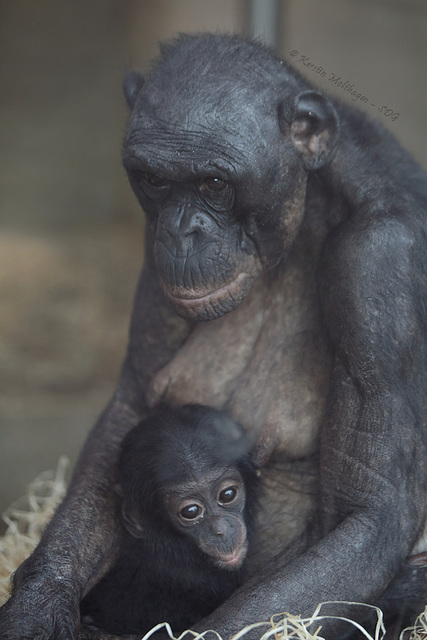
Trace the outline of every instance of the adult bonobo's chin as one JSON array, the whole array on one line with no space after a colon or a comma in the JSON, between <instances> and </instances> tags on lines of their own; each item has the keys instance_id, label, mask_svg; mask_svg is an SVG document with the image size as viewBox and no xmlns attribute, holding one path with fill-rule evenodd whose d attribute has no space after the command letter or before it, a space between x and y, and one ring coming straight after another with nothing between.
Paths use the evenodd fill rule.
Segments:
<instances>
[{"instance_id":1,"label":"adult bonobo's chin","mask_svg":"<svg viewBox=\"0 0 427 640\"><path fill-rule=\"evenodd\" d=\"M284 610L308 616L322 600L381 602L389 612L405 599L414 609L427 601L426 551L422 536L426 518L427 460L426 230L427 177L390 135L360 112L314 91L295 71L258 44L233 36L184 36L166 47L147 80L134 72L125 79L125 95L132 111L123 157L133 187L147 215L145 263L138 286L127 355L117 391L86 442L68 494L34 554L18 571L14 595L0 612L0 637L9 640L69 640L79 633L79 601L110 568L119 545L113 476L122 438L136 424L160 407L198 403L225 411L247 431L255 465L260 468L262 487L256 541L246 560L247 580L228 600L195 627L200 630L214 627L225 637L250 623ZM331 638L346 632L327 621ZM354 615L343 602L335 613Z\"/></svg>"},{"instance_id":2,"label":"adult bonobo's chin","mask_svg":"<svg viewBox=\"0 0 427 640\"><path fill-rule=\"evenodd\" d=\"M132 111L123 159L132 186L153 228L155 263L164 291L180 316L197 321L217 318L235 308L247 296L259 274L283 262L297 234L304 215L307 169L320 168L328 159L337 139L338 119L334 108L328 99L313 90L302 90L299 82L286 72L286 86L281 86L277 73L277 62L262 48L257 49L258 63L264 66L262 76L252 68L250 51L242 51L241 40L227 40L227 52L211 58L207 51L213 46L219 51L224 47L218 39L196 40L186 42L188 53L194 44L207 50L189 61L183 59L183 48L174 49L146 80L134 71L124 79L124 92ZM237 60L230 64L230 54Z\"/></svg>"}]
</instances>

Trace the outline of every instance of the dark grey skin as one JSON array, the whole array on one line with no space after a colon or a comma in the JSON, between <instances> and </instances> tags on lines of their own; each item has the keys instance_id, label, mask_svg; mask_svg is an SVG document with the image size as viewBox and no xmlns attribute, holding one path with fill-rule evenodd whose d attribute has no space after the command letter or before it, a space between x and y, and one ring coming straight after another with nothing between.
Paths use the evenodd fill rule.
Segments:
<instances>
[{"instance_id":1,"label":"dark grey skin","mask_svg":"<svg viewBox=\"0 0 427 640\"><path fill-rule=\"evenodd\" d=\"M124 89L132 113L122 155L132 186L147 215L146 258L137 291L128 351L118 389L85 445L69 491L36 551L18 572L14 595L0 612L0 637L9 640L70 640L77 637L79 600L111 565L119 543L113 488L114 467L123 435L161 403L176 405L195 402L225 410L247 430L261 474L264 496L258 527L260 544L249 559L253 576L196 629L216 628L225 638L245 625L284 610L308 616L322 600L376 602L411 554L426 523L427 458L426 239L427 177L387 131L358 111L318 93L291 68L260 46L234 37L206 36L184 38L163 50L162 57L146 81L136 72L126 78ZM427 593L425 568L418 566L413 573L418 595ZM414 582L407 578L392 585L393 596L405 597L405 586ZM346 632L332 626L326 630L335 639ZM352 615L343 604L336 612Z\"/></svg>"}]
</instances>

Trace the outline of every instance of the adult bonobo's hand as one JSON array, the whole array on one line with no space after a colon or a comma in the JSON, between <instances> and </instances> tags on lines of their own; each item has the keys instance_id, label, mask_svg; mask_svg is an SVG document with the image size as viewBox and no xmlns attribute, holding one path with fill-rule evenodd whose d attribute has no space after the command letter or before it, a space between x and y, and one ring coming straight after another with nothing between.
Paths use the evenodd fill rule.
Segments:
<instances>
[{"instance_id":1,"label":"adult bonobo's hand","mask_svg":"<svg viewBox=\"0 0 427 640\"><path fill-rule=\"evenodd\" d=\"M63 584L58 579L50 578L48 571L35 572L33 576L26 575L22 588L19 588L21 573L26 568L24 564L16 579L16 590L12 596L0 610L0 640L76 640L80 621L79 610L79 597L72 598L73 589L70 584Z\"/></svg>"},{"instance_id":2,"label":"adult bonobo's hand","mask_svg":"<svg viewBox=\"0 0 427 640\"><path fill-rule=\"evenodd\" d=\"M116 495L113 489L115 461L120 442L124 433L141 419L140 407L136 401L131 409L133 384L129 373L124 372L122 382L126 379L127 393L123 393L120 386L114 398L92 431L83 450L67 495L44 532L41 542L34 552L16 571L12 598L0 609L0 640L78 640L80 625L80 600L86 589L108 566L114 554L115 544L118 538L118 529L115 517ZM117 439L112 446L111 433L114 429Z\"/></svg>"},{"instance_id":3,"label":"adult bonobo's hand","mask_svg":"<svg viewBox=\"0 0 427 640\"><path fill-rule=\"evenodd\" d=\"M60 598L54 589L45 591L43 586L43 590L30 590L24 592L20 591L7 602L0 610L0 637L4 640L73 640L77 637L78 621L78 607L72 614L68 597Z\"/></svg>"}]
</instances>

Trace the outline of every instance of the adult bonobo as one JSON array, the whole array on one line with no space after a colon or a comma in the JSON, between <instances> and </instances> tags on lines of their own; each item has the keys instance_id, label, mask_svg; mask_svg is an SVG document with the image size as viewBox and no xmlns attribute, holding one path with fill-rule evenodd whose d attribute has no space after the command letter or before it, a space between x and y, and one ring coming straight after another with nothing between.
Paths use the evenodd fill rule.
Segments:
<instances>
[{"instance_id":1,"label":"adult bonobo","mask_svg":"<svg viewBox=\"0 0 427 640\"><path fill-rule=\"evenodd\" d=\"M77 635L79 601L112 563L118 543L112 474L123 435L160 404L177 405L194 402L225 410L248 431L263 484L257 548L249 559L253 576L197 628L214 628L226 636L252 621L267 620L278 610L311 615L316 604L329 599L376 602L413 550L426 521L427 459L426 239L427 177L386 131L361 113L315 91L296 72L259 45L233 36L185 36L162 50L162 56L146 81L136 72L126 78L124 87L131 114L123 155L130 182L147 215L146 258L137 293L128 351L118 390L85 445L68 494L34 554L17 573L15 594L1 612L0 638L69 640Z\"/></svg>"}]
</instances>

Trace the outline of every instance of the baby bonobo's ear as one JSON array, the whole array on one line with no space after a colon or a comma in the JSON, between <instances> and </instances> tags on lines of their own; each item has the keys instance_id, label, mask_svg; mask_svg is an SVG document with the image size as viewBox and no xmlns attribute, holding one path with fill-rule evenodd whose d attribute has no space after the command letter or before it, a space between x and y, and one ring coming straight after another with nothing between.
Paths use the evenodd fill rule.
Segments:
<instances>
[{"instance_id":1,"label":"baby bonobo's ear","mask_svg":"<svg viewBox=\"0 0 427 640\"><path fill-rule=\"evenodd\" d=\"M113 486L113 490L116 495L121 498L123 498L124 495L123 490L120 484L118 483Z\"/></svg>"},{"instance_id":2,"label":"baby bonobo's ear","mask_svg":"<svg viewBox=\"0 0 427 640\"><path fill-rule=\"evenodd\" d=\"M140 72L136 71L129 71L125 76L122 87L123 87L123 92L127 103L130 109L132 110L136 102L138 95L144 84L145 80L143 76Z\"/></svg>"},{"instance_id":3,"label":"baby bonobo's ear","mask_svg":"<svg viewBox=\"0 0 427 640\"><path fill-rule=\"evenodd\" d=\"M138 538L142 538L144 534L144 529L142 524L139 518L137 513L127 504L123 501L121 512L123 524L126 529L133 537Z\"/></svg>"},{"instance_id":4,"label":"baby bonobo's ear","mask_svg":"<svg viewBox=\"0 0 427 640\"><path fill-rule=\"evenodd\" d=\"M135 538L141 538L143 535L143 527L138 515L129 503L129 501L124 499L124 492L122 486L118 483L114 485L113 490L120 499L121 501L121 514L122 522L127 531Z\"/></svg>"}]
</instances>

